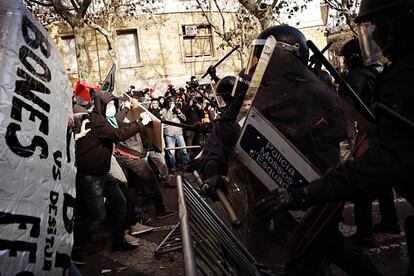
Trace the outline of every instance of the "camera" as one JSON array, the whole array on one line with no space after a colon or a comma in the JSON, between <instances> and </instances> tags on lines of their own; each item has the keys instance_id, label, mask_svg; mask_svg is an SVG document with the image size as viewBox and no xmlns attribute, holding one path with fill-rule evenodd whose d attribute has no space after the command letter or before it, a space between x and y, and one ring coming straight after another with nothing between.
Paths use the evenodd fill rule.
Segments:
<instances>
[{"instance_id":1,"label":"camera","mask_svg":"<svg viewBox=\"0 0 414 276\"><path fill-rule=\"evenodd\" d=\"M126 93L128 96L133 97L135 89L135 86L134 85L130 85Z\"/></svg>"},{"instance_id":2,"label":"camera","mask_svg":"<svg viewBox=\"0 0 414 276\"><path fill-rule=\"evenodd\" d=\"M189 88L193 88L194 89L198 87L199 86L199 82L197 81L195 76L191 76L191 77L190 81L186 82L186 84L187 84Z\"/></svg>"}]
</instances>

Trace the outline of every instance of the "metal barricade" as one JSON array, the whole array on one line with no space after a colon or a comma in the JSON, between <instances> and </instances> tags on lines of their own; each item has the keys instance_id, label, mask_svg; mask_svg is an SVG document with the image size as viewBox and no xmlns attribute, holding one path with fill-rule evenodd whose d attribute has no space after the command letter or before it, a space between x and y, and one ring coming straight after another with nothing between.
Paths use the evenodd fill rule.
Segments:
<instances>
[{"instance_id":1,"label":"metal barricade","mask_svg":"<svg viewBox=\"0 0 414 276\"><path fill-rule=\"evenodd\" d=\"M260 275L256 260L239 241L208 204L190 184L186 179L178 175L177 180L179 211L180 221L160 244L155 251L155 256L182 249L185 267L185 275Z\"/></svg>"}]
</instances>

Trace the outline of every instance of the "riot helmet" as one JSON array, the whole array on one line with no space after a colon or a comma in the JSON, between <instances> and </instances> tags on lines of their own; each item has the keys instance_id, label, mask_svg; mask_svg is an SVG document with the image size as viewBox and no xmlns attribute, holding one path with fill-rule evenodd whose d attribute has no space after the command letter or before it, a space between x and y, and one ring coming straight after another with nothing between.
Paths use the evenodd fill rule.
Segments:
<instances>
[{"instance_id":1,"label":"riot helmet","mask_svg":"<svg viewBox=\"0 0 414 276\"><path fill-rule=\"evenodd\" d=\"M232 102L233 100L232 91L236 81L236 78L233 76L227 76L221 79L220 79L216 86L215 93L218 102L220 107L222 107Z\"/></svg>"},{"instance_id":2,"label":"riot helmet","mask_svg":"<svg viewBox=\"0 0 414 276\"><path fill-rule=\"evenodd\" d=\"M381 52L386 57L392 61L396 57L410 50L414 44L413 26L414 24L414 0L362 0L359 14L354 21L357 23L360 42L362 55L365 63L367 65L377 62L381 57Z\"/></svg>"},{"instance_id":3,"label":"riot helmet","mask_svg":"<svg viewBox=\"0 0 414 276\"><path fill-rule=\"evenodd\" d=\"M339 56L343 56L344 58L344 63L348 69L359 67L363 65L363 61L361 51L359 44L359 40L357 38L353 38L345 43L342 47L338 55Z\"/></svg>"},{"instance_id":4,"label":"riot helmet","mask_svg":"<svg viewBox=\"0 0 414 276\"><path fill-rule=\"evenodd\" d=\"M263 49L266 41L269 36L273 36L277 40L277 44L287 51L293 53L302 63L307 64L309 56L309 49L306 43L306 39L302 32L295 28L288 25L279 25L270 27L262 31L257 38L252 44L253 48L250 52L250 54L245 73L251 76L253 73L257 64Z\"/></svg>"}]
</instances>

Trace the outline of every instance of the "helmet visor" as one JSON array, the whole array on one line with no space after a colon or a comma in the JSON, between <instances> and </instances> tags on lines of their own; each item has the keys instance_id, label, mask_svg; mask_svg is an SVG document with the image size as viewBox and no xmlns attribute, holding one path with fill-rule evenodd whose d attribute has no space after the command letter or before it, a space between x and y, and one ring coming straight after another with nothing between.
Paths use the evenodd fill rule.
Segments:
<instances>
[{"instance_id":1,"label":"helmet visor","mask_svg":"<svg viewBox=\"0 0 414 276\"><path fill-rule=\"evenodd\" d=\"M359 40L361 51L362 57L366 66L374 64L380 62L382 55L381 50L376 41L374 40L375 24L369 21L365 22L358 23L358 30Z\"/></svg>"},{"instance_id":2,"label":"helmet visor","mask_svg":"<svg viewBox=\"0 0 414 276\"><path fill-rule=\"evenodd\" d=\"M254 40L251 46L249 57L246 68L244 73L247 75L252 76L256 68L257 64L259 60L265 44L266 43L266 39L258 39Z\"/></svg>"}]
</instances>

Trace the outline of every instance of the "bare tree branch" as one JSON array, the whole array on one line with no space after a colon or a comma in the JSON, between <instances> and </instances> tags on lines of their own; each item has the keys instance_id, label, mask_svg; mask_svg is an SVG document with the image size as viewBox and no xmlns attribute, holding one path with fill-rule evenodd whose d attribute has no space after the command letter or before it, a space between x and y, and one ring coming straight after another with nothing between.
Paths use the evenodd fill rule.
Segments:
<instances>
[{"instance_id":1,"label":"bare tree branch","mask_svg":"<svg viewBox=\"0 0 414 276\"><path fill-rule=\"evenodd\" d=\"M101 33L102 35L106 37L110 35L109 34L107 30L101 26L97 24L90 20L85 20L85 22L87 25Z\"/></svg>"},{"instance_id":2,"label":"bare tree branch","mask_svg":"<svg viewBox=\"0 0 414 276\"><path fill-rule=\"evenodd\" d=\"M46 3L43 1L31 0L27 0L30 2L37 4L41 6L47 7L51 7L54 5L50 2L46 2Z\"/></svg>"},{"instance_id":3,"label":"bare tree branch","mask_svg":"<svg viewBox=\"0 0 414 276\"><path fill-rule=\"evenodd\" d=\"M81 10L81 15L84 17L85 16L88 9L92 1L93 0L84 0L82 1Z\"/></svg>"},{"instance_id":4,"label":"bare tree branch","mask_svg":"<svg viewBox=\"0 0 414 276\"><path fill-rule=\"evenodd\" d=\"M76 23L76 17L74 14L70 13L68 9L62 4L60 0L51 0L54 8L59 15L73 27Z\"/></svg>"},{"instance_id":5,"label":"bare tree branch","mask_svg":"<svg viewBox=\"0 0 414 276\"><path fill-rule=\"evenodd\" d=\"M76 13L81 14L80 8L78 3L74 0L70 0L71 3L76 12Z\"/></svg>"},{"instance_id":6,"label":"bare tree branch","mask_svg":"<svg viewBox=\"0 0 414 276\"><path fill-rule=\"evenodd\" d=\"M217 2L217 0L214 0L215 5L218 10L222 20L222 24L223 32L225 31L225 19L223 15L222 11Z\"/></svg>"}]
</instances>

